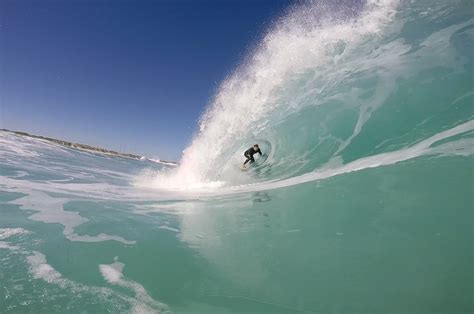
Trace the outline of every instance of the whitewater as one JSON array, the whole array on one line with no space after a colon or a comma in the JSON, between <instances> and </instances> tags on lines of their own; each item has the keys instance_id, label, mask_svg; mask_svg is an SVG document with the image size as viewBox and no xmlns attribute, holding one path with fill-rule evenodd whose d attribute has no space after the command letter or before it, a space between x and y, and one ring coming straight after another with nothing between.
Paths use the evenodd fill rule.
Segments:
<instances>
[{"instance_id":1,"label":"whitewater","mask_svg":"<svg viewBox=\"0 0 474 314\"><path fill-rule=\"evenodd\" d=\"M357 2L310 1L294 4L272 22L241 62L219 86L201 118L191 142L183 152L179 165L101 155L62 147L49 142L0 131L0 304L1 313L36 312L44 313L85 312L155 313L298 312L369 312L466 313L474 311L473 235L474 73L474 8L471 1L371 0ZM244 151L257 142L264 153L248 171L240 171Z\"/></svg>"}]
</instances>

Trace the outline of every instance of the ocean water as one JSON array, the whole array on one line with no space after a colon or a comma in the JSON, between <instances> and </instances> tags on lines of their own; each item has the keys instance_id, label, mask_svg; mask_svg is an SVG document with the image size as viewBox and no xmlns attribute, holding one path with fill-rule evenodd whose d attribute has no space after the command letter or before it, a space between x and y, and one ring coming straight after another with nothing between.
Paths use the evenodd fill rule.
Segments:
<instances>
[{"instance_id":1,"label":"ocean water","mask_svg":"<svg viewBox=\"0 0 474 314\"><path fill-rule=\"evenodd\" d=\"M350 1L318 1L295 5L275 21L238 67L220 85L178 167L151 162L99 155L69 149L47 142L0 131L0 313L225 313L229 312L278 313L314 312L327 313L470 313L474 312L473 177L474 130L473 105L474 5L472 1L392 1L372 0L362 3ZM254 143L259 143L264 153L248 171L240 171L243 151Z\"/></svg>"}]
</instances>

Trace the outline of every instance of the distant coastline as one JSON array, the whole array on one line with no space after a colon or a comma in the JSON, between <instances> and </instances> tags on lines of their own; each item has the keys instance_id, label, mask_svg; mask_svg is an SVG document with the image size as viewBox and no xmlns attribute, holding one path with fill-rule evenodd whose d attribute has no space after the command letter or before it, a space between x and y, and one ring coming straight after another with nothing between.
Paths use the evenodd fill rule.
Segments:
<instances>
[{"instance_id":1,"label":"distant coastline","mask_svg":"<svg viewBox=\"0 0 474 314\"><path fill-rule=\"evenodd\" d=\"M97 147L92 146L85 144L71 142L48 137L30 134L26 132L9 130L7 129L0 129L0 131L3 131L15 134L21 136L39 139L48 141L68 148L100 154L125 158L140 160L148 160L154 162L160 163L177 166L179 164L174 161L152 159L137 155L129 153L124 153Z\"/></svg>"}]
</instances>

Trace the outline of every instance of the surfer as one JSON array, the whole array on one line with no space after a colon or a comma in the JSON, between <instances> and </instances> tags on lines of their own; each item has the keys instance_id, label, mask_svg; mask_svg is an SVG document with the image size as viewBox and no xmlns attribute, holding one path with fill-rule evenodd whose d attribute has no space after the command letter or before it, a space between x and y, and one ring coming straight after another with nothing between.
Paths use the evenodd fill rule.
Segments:
<instances>
[{"instance_id":1,"label":"surfer","mask_svg":"<svg viewBox=\"0 0 474 314\"><path fill-rule=\"evenodd\" d=\"M258 145L259 144L254 144L254 145L244 152L244 156L247 158L243 164L243 168L250 160L250 163L252 163L256 160L253 157L254 154L259 153L261 157L262 155L262 153Z\"/></svg>"}]
</instances>

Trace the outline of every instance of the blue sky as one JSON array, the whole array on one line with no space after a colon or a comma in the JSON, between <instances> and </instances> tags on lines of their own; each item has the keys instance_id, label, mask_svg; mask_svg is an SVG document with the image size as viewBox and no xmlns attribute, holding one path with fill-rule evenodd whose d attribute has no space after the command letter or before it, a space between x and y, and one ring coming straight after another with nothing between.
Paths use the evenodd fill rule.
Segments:
<instances>
[{"instance_id":1,"label":"blue sky","mask_svg":"<svg viewBox=\"0 0 474 314\"><path fill-rule=\"evenodd\" d=\"M18 130L110 148L165 159L178 159L197 128L198 119L221 82L245 56L246 52L255 44L270 22L284 11L291 1L285 0L219 0L174 1L168 0L153 1L59 0L0 0L0 128Z\"/></svg>"}]
</instances>

